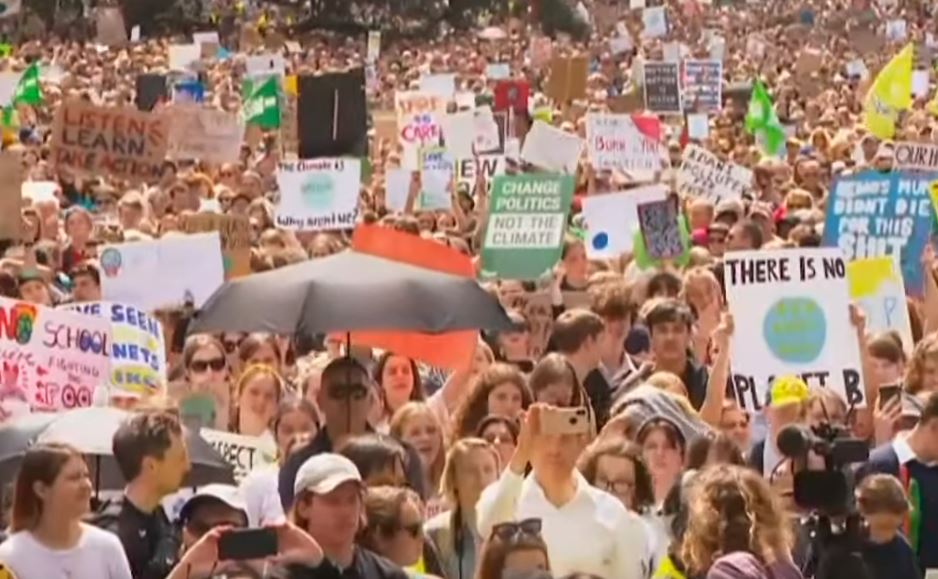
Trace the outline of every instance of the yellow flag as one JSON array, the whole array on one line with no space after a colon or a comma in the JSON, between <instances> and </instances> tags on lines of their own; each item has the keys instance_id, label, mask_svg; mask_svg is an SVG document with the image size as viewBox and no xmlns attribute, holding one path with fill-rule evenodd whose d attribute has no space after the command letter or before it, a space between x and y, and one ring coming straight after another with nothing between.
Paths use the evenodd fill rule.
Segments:
<instances>
[{"instance_id":1,"label":"yellow flag","mask_svg":"<svg viewBox=\"0 0 938 579\"><path fill-rule=\"evenodd\" d=\"M911 89L912 85L913 51L913 45L909 44L884 67L877 76L867 94L864 103L865 125L872 134L881 139L887 139L892 138L895 132L895 125L899 112L909 108L912 103Z\"/></svg>"}]
</instances>

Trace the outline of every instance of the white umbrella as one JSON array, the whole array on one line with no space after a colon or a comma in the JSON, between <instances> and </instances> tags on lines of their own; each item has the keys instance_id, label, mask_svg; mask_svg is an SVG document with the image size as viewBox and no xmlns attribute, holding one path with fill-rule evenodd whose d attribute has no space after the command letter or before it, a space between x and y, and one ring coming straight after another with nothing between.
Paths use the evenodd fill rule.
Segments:
<instances>
[{"instance_id":1,"label":"white umbrella","mask_svg":"<svg viewBox=\"0 0 938 579\"><path fill-rule=\"evenodd\" d=\"M36 439L36 443L64 443L73 446L83 454L108 456L112 454L112 439L122 422L130 416L129 412L109 407L89 407L72 410L58 415L42 431Z\"/></svg>"}]
</instances>

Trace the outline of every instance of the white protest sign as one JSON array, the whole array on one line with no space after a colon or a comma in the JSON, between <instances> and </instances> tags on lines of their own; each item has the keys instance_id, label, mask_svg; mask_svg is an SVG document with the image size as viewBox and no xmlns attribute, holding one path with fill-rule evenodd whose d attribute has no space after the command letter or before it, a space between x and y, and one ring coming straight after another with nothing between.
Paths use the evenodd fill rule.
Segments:
<instances>
[{"instance_id":1,"label":"white protest sign","mask_svg":"<svg viewBox=\"0 0 938 579\"><path fill-rule=\"evenodd\" d=\"M403 149L402 164L405 168L412 170L420 170L419 161L419 152L421 148L439 144L442 133L441 123L447 109L447 100L437 95L433 94L411 91L412 92L397 92L395 96L395 106L397 117L397 128L399 132L399 142Z\"/></svg>"},{"instance_id":2,"label":"white protest sign","mask_svg":"<svg viewBox=\"0 0 938 579\"><path fill-rule=\"evenodd\" d=\"M158 240L128 243L104 246L100 254L102 297L107 301L132 305L142 310L151 312L161 308L179 306L189 302L198 309L224 282L224 266L219 232L199 234L166 236Z\"/></svg>"},{"instance_id":3,"label":"white protest sign","mask_svg":"<svg viewBox=\"0 0 938 579\"><path fill-rule=\"evenodd\" d=\"M367 52L366 61L372 63L376 61L380 55L381 41L381 32L377 30L373 30L368 32L367 47Z\"/></svg>"},{"instance_id":4,"label":"white protest sign","mask_svg":"<svg viewBox=\"0 0 938 579\"><path fill-rule=\"evenodd\" d=\"M130 42L135 43L139 42L141 37L141 29L139 25L135 25L131 30L130 37Z\"/></svg>"},{"instance_id":5,"label":"white protest sign","mask_svg":"<svg viewBox=\"0 0 938 579\"><path fill-rule=\"evenodd\" d=\"M630 0L629 5L630 9L634 10L643 9L647 6L645 0Z\"/></svg>"},{"instance_id":6,"label":"white protest sign","mask_svg":"<svg viewBox=\"0 0 938 579\"><path fill-rule=\"evenodd\" d=\"M257 78L271 76L284 76L286 71L286 63L284 58L281 54L273 53L265 53L267 54L249 55L246 58L246 73L248 78Z\"/></svg>"},{"instance_id":7,"label":"white protest sign","mask_svg":"<svg viewBox=\"0 0 938 579\"><path fill-rule=\"evenodd\" d=\"M108 381L109 353L112 340L109 324L103 320L7 298L0 298L0 367L2 371L3 395L0 399L0 423L31 411L56 411L91 406L95 389Z\"/></svg>"},{"instance_id":8,"label":"white protest sign","mask_svg":"<svg viewBox=\"0 0 938 579\"><path fill-rule=\"evenodd\" d=\"M21 73L9 72L0 73L0 106L6 106L12 104L12 100L14 96L20 79L22 75Z\"/></svg>"},{"instance_id":9,"label":"white protest sign","mask_svg":"<svg viewBox=\"0 0 938 579\"><path fill-rule=\"evenodd\" d=\"M932 171L938 172L938 145L924 143L910 142L899 142L895 144L895 160L896 168L900 170L909 170Z\"/></svg>"},{"instance_id":10,"label":"white protest sign","mask_svg":"<svg viewBox=\"0 0 938 579\"><path fill-rule=\"evenodd\" d=\"M162 324L154 317L132 306L107 302L88 302L67 304L58 308L105 320L110 326L112 338L110 360L110 386L129 393L145 396L153 395L161 391L167 383L167 370L165 344Z\"/></svg>"},{"instance_id":11,"label":"white protest sign","mask_svg":"<svg viewBox=\"0 0 938 579\"><path fill-rule=\"evenodd\" d=\"M912 73L912 94L917 98L924 98L928 96L930 91L929 92L930 85L929 70L914 70Z\"/></svg>"},{"instance_id":12,"label":"white protest sign","mask_svg":"<svg viewBox=\"0 0 938 579\"><path fill-rule=\"evenodd\" d=\"M507 170L507 161L505 155L479 155L473 158L463 158L458 160L456 164L456 176L457 184L466 189L472 194L474 191L477 175L481 174L483 180L490 189L492 178L497 175L503 175Z\"/></svg>"},{"instance_id":13,"label":"white protest sign","mask_svg":"<svg viewBox=\"0 0 938 579\"><path fill-rule=\"evenodd\" d=\"M661 129L657 118L636 116L625 114L608 114L588 113L586 130L589 158L594 168L598 170L617 169L627 173L635 180L639 180L638 176L662 170L661 146L653 134Z\"/></svg>"},{"instance_id":14,"label":"white protest sign","mask_svg":"<svg viewBox=\"0 0 938 579\"><path fill-rule=\"evenodd\" d=\"M537 167L551 171L563 172L573 174L576 170L578 161L583 148L583 140L576 135L561 130L541 121L535 121L523 144L521 155L523 160Z\"/></svg>"},{"instance_id":15,"label":"white protest sign","mask_svg":"<svg viewBox=\"0 0 938 579\"><path fill-rule=\"evenodd\" d=\"M450 189L452 185L454 176L454 163L452 157L446 149L441 147L429 147L421 150L421 190L417 202L417 208L423 210L452 210Z\"/></svg>"},{"instance_id":16,"label":"white protest sign","mask_svg":"<svg viewBox=\"0 0 938 579\"><path fill-rule=\"evenodd\" d=\"M887 39L893 42L900 42L905 40L907 36L907 22L903 19L897 19L895 20L887 21L885 31Z\"/></svg>"},{"instance_id":17,"label":"white protest sign","mask_svg":"<svg viewBox=\"0 0 938 579\"><path fill-rule=\"evenodd\" d=\"M898 332L907 355L911 356L914 345L903 277L895 255L885 257L861 259L847 263L847 275L851 300L859 305L866 316L866 326L869 333L878 334L889 331Z\"/></svg>"},{"instance_id":18,"label":"white protest sign","mask_svg":"<svg viewBox=\"0 0 938 579\"><path fill-rule=\"evenodd\" d=\"M420 77L420 91L424 93L437 95L449 101L453 100L456 90L454 73L446 73L442 74L424 75Z\"/></svg>"},{"instance_id":19,"label":"white protest sign","mask_svg":"<svg viewBox=\"0 0 938 579\"><path fill-rule=\"evenodd\" d=\"M403 212L405 210L413 172L404 168L389 168L385 176L385 205L388 210L399 212Z\"/></svg>"},{"instance_id":20,"label":"white protest sign","mask_svg":"<svg viewBox=\"0 0 938 579\"><path fill-rule=\"evenodd\" d=\"M204 31L202 32L194 32L192 35L194 44L200 46L204 44L211 44L220 45L221 43L219 35L217 31Z\"/></svg>"},{"instance_id":21,"label":"white protest sign","mask_svg":"<svg viewBox=\"0 0 938 579\"><path fill-rule=\"evenodd\" d=\"M682 164L677 176L677 186L679 193L683 196L708 198L716 204L723 199L738 199L752 189L753 175L752 171L742 166L721 161L716 155L697 145L689 144L683 151Z\"/></svg>"},{"instance_id":22,"label":"white protest sign","mask_svg":"<svg viewBox=\"0 0 938 579\"><path fill-rule=\"evenodd\" d=\"M582 201L582 213L587 234L586 249L588 259L611 259L633 250L634 234L639 228L637 205L664 200L667 196L667 187L663 185L653 185L622 192L585 196Z\"/></svg>"},{"instance_id":23,"label":"white protest sign","mask_svg":"<svg viewBox=\"0 0 938 579\"><path fill-rule=\"evenodd\" d=\"M276 222L278 227L298 231L316 231L354 228L358 212L358 203L361 174L361 160L349 158L320 158L304 160L281 162L277 172L277 180L280 192L280 200L276 208Z\"/></svg>"},{"instance_id":24,"label":"white protest sign","mask_svg":"<svg viewBox=\"0 0 938 579\"><path fill-rule=\"evenodd\" d=\"M170 139L169 156L176 159L200 160L210 163L220 164L239 161L244 133L244 125L238 115L221 110L212 109L196 105L173 105L170 109Z\"/></svg>"},{"instance_id":25,"label":"white protest sign","mask_svg":"<svg viewBox=\"0 0 938 579\"><path fill-rule=\"evenodd\" d=\"M201 58L201 46L198 44L187 44L185 45L170 45L168 49L168 54L169 68L174 71L184 71L189 70L192 65L198 63Z\"/></svg>"},{"instance_id":26,"label":"white protest sign","mask_svg":"<svg viewBox=\"0 0 938 579\"><path fill-rule=\"evenodd\" d=\"M737 323L732 342L732 384L736 399L743 408L751 412L761 411L766 401L767 392L775 378L790 375L798 376L811 387L824 387L834 390L850 405L865 406L859 347L849 315L849 300L846 264L838 248L806 248L729 252L725 261L725 280L728 305Z\"/></svg>"},{"instance_id":27,"label":"white protest sign","mask_svg":"<svg viewBox=\"0 0 938 579\"><path fill-rule=\"evenodd\" d=\"M667 26L666 11L665 6L657 6L655 7L647 7L643 9L643 20L644 30L643 35L647 38L657 38L666 35L668 30Z\"/></svg>"},{"instance_id":28,"label":"white protest sign","mask_svg":"<svg viewBox=\"0 0 938 579\"><path fill-rule=\"evenodd\" d=\"M29 200L35 203L49 202L57 199L56 195L60 188L59 184L54 181L23 181L21 189L21 193L24 200Z\"/></svg>"},{"instance_id":29,"label":"white protest sign","mask_svg":"<svg viewBox=\"0 0 938 579\"><path fill-rule=\"evenodd\" d=\"M628 34L624 36L618 36L614 37L609 40L609 46L613 55L617 55L632 50L634 47L632 39Z\"/></svg>"},{"instance_id":30,"label":"white protest sign","mask_svg":"<svg viewBox=\"0 0 938 579\"><path fill-rule=\"evenodd\" d=\"M846 68L847 75L850 77L857 77L863 80L867 79L869 76L869 70L862 59L855 59L847 63Z\"/></svg>"},{"instance_id":31,"label":"white protest sign","mask_svg":"<svg viewBox=\"0 0 938 579\"><path fill-rule=\"evenodd\" d=\"M473 153L474 130L475 124L475 111L470 110L447 114L442 120L443 136L447 150L455 157L471 157Z\"/></svg>"},{"instance_id":32,"label":"white protest sign","mask_svg":"<svg viewBox=\"0 0 938 579\"><path fill-rule=\"evenodd\" d=\"M245 476L255 469L265 467L276 463L277 450L276 445L272 438L268 437L247 436L213 429L203 428L199 432L202 438L212 446L234 469L235 482L240 482Z\"/></svg>"},{"instance_id":33,"label":"white protest sign","mask_svg":"<svg viewBox=\"0 0 938 579\"><path fill-rule=\"evenodd\" d=\"M510 68L510 64L506 63L491 63L486 66L485 75L488 80L502 80L510 78L511 74Z\"/></svg>"},{"instance_id":34,"label":"white protest sign","mask_svg":"<svg viewBox=\"0 0 938 579\"><path fill-rule=\"evenodd\" d=\"M691 139L701 140L706 139L709 135L709 118L707 113L691 113L687 115L687 121L688 137Z\"/></svg>"},{"instance_id":35,"label":"white protest sign","mask_svg":"<svg viewBox=\"0 0 938 579\"><path fill-rule=\"evenodd\" d=\"M475 114L473 118L473 146L475 153L480 154L490 152L499 148L500 144L500 133L498 124L490 107L485 106L475 110Z\"/></svg>"}]
</instances>

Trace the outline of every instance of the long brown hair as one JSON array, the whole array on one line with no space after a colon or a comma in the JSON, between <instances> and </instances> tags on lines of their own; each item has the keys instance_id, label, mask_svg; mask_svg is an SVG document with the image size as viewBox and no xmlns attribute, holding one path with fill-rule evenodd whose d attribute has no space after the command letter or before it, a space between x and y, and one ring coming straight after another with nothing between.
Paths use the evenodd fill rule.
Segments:
<instances>
[{"instance_id":1,"label":"long brown hair","mask_svg":"<svg viewBox=\"0 0 938 579\"><path fill-rule=\"evenodd\" d=\"M10 531L15 532L33 530L39 523L43 509L43 502L33 489L38 481L47 486L52 485L60 474L65 464L73 458L83 458L78 450L66 444L55 443L37 445L29 449L26 453L15 481Z\"/></svg>"},{"instance_id":2,"label":"long brown hair","mask_svg":"<svg viewBox=\"0 0 938 579\"><path fill-rule=\"evenodd\" d=\"M933 333L924 337L915 347L907 368L904 384L906 390L911 394L917 394L924 388L924 382L925 364L927 359L938 359L938 334Z\"/></svg>"},{"instance_id":3,"label":"long brown hair","mask_svg":"<svg viewBox=\"0 0 938 579\"><path fill-rule=\"evenodd\" d=\"M502 363L494 363L479 375L468 394L456 411L453 421L453 432L450 440L456 440L469 436L473 436L480 421L488 414L488 395L498 386L505 383L515 384L519 389L522 397L522 408L527 409L533 401L533 397L526 384L524 376L517 367Z\"/></svg>"}]
</instances>

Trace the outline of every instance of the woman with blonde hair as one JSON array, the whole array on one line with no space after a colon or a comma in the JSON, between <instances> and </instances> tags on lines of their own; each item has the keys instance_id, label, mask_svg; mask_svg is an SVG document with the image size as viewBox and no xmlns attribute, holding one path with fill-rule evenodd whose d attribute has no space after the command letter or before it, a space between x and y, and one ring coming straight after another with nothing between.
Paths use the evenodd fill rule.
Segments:
<instances>
[{"instance_id":1,"label":"woman with blonde hair","mask_svg":"<svg viewBox=\"0 0 938 579\"><path fill-rule=\"evenodd\" d=\"M476 505L484 488L496 480L500 472L499 457L494 447L484 440L477 438L465 438L456 442L447 454L441 482L441 493L451 508L428 521L426 525L427 534L439 553L447 579L471 579L476 573L477 554L482 542L477 530L476 517Z\"/></svg>"},{"instance_id":2,"label":"woman with blonde hair","mask_svg":"<svg viewBox=\"0 0 938 579\"><path fill-rule=\"evenodd\" d=\"M708 579L720 579L733 577L751 579L801 579L801 574L791 562L792 532L782 504L767 482L753 470L742 467L723 465L703 471L690 487L688 527L682 543L682 559L687 566L691 576L702 576Z\"/></svg>"},{"instance_id":3,"label":"woman with blonde hair","mask_svg":"<svg viewBox=\"0 0 938 579\"><path fill-rule=\"evenodd\" d=\"M230 432L251 436L271 436L270 427L276 414L278 406L285 393L285 383L279 373L272 367L265 365L253 365L245 368L235 386L230 428Z\"/></svg>"},{"instance_id":4,"label":"woman with blonde hair","mask_svg":"<svg viewBox=\"0 0 938 579\"><path fill-rule=\"evenodd\" d=\"M938 334L933 333L924 337L915 347L907 368L904 385L907 392L914 395L924 392L931 392L938 391Z\"/></svg>"},{"instance_id":5,"label":"woman with blonde hair","mask_svg":"<svg viewBox=\"0 0 938 579\"><path fill-rule=\"evenodd\" d=\"M407 443L414 447L420 457L425 481L428 492L426 517L430 518L442 510L437 491L439 489L446 458L444 444L443 430L436 413L427 403L419 401L411 401L400 407L391 418L390 427L390 435Z\"/></svg>"}]
</instances>

